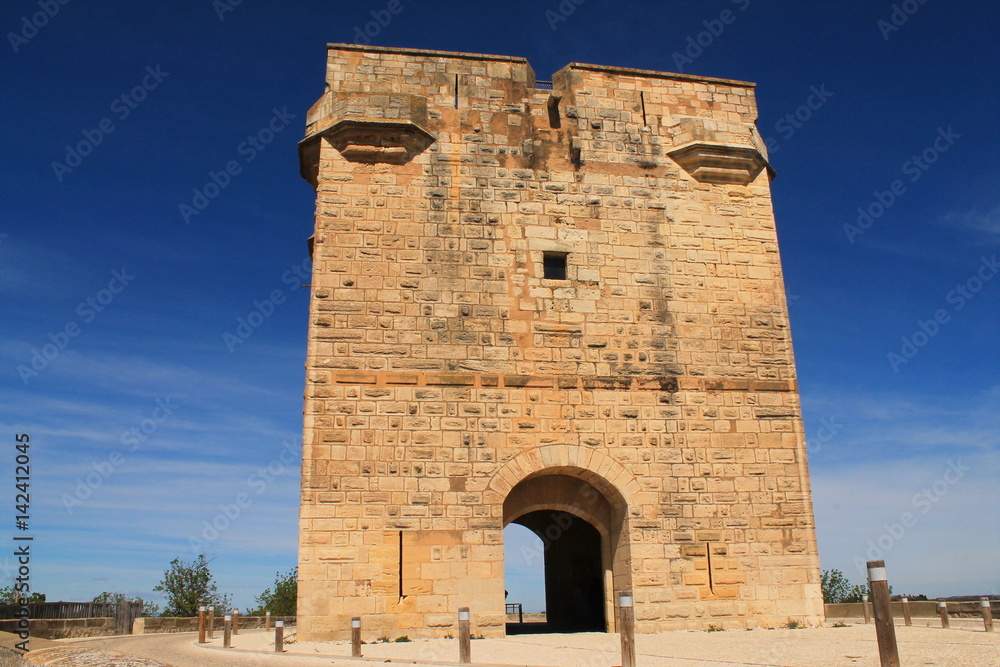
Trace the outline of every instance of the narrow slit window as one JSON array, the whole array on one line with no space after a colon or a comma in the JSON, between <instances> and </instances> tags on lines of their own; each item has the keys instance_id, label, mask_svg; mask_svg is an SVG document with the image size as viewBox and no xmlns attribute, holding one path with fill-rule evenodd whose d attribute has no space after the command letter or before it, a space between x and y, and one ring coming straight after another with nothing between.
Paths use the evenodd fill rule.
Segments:
<instances>
[{"instance_id":1,"label":"narrow slit window","mask_svg":"<svg viewBox=\"0 0 1000 667\"><path fill-rule=\"evenodd\" d=\"M403 535L402 531L399 531L398 538L398 596L400 599L405 598L403 584Z\"/></svg>"},{"instance_id":2,"label":"narrow slit window","mask_svg":"<svg viewBox=\"0 0 1000 667\"><path fill-rule=\"evenodd\" d=\"M567 263L568 253L554 252L545 252L543 255L543 278L553 280L567 280Z\"/></svg>"}]
</instances>

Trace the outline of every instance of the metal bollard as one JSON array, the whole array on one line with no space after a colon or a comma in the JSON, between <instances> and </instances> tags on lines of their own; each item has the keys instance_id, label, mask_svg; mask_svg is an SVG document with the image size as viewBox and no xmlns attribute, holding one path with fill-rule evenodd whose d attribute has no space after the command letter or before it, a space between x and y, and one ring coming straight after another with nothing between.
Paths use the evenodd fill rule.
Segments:
<instances>
[{"instance_id":1,"label":"metal bollard","mask_svg":"<svg viewBox=\"0 0 1000 667\"><path fill-rule=\"evenodd\" d=\"M207 608L203 605L198 607L198 629L199 637L198 642L202 644L206 643L206 614Z\"/></svg>"},{"instance_id":2,"label":"metal bollard","mask_svg":"<svg viewBox=\"0 0 1000 667\"><path fill-rule=\"evenodd\" d=\"M869 595L863 595L862 598L863 608L865 621L866 625L871 623L871 615L869 599Z\"/></svg>"},{"instance_id":3,"label":"metal bollard","mask_svg":"<svg viewBox=\"0 0 1000 667\"><path fill-rule=\"evenodd\" d=\"M223 642L223 648L231 648L232 638L232 615L225 615L224 619Z\"/></svg>"},{"instance_id":4,"label":"metal bollard","mask_svg":"<svg viewBox=\"0 0 1000 667\"><path fill-rule=\"evenodd\" d=\"M214 639L214 605L209 605L207 609L208 613L208 617L207 638L210 640Z\"/></svg>"},{"instance_id":5,"label":"metal bollard","mask_svg":"<svg viewBox=\"0 0 1000 667\"><path fill-rule=\"evenodd\" d=\"M361 648L361 617L353 617L351 621L351 633L352 653L352 657L362 657Z\"/></svg>"},{"instance_id":6,"label":"metal bollard","mask_svg":"<svg viewBox=\"0 0 1000 667\"><path fill-rule=\"evenodd\" d=\"M274 653L283 653L283 639L284 621L275 621L275 636Z\"/></svg>"},{"instance_id":7,"label":"metal bollard","mask_svg":"<svg viewBox=\"0 0 1000 667\"><path fill-rule=\"evenodd\" d=\"M890 603L890 597L884 560L867 561L868 578L871 595L876 626L876 631L881 667L899 667L900 663Z\"/></svg>"},{"instance_id":8,"label":"metal bollard","mask_svg":"<svg viewBox=\"0 0 1000 667\"><path fill-rule=\"evenodd\" d=\"M459 630L459 662L462 664L471 664L471 621L470 612L468 607L461 607L458 612Z\"/></svg>"},{"instance_id":9,"label":"metal bollard","mask_svg":"<svg viewBox=\"0 0 1000 667\"><path fill-rule=\"evenodd\" d=\"M619 606L619 629L621 640L621 647L622 667L635 667L634 621L634 600L631 591L621 591L618 598Z\"/></svg>"},{"instance_id":10,"label":"metal bollard","mask_svg":"<svg viewBox=\"0 0 1000 667\"><path fill-rule=\"evenodd\" d=\"M938 612L940 617L941 623L941 628L949 628L950 626L949 619L947 611L947 602L943 600L939 600L938 605Z\"/></svg>"}]
</instances>

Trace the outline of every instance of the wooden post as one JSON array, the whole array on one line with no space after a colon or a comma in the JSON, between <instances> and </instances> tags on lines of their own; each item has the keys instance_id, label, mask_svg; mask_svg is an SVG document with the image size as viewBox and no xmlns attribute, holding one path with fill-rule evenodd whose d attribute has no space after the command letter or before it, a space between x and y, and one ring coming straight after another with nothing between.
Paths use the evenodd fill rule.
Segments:
<instances>
[{"instance_id":1,"label":"wooden post","mask_svg":"<svg viewBox=\"0 0 1000 667\"><path fill-rule=\"evenodd\" d=\"M206 643L206 606L203 605L198 608L198 629L199 637L198 642L202 644Z\"/></svg>"},{"instance_id":2,"label":"wooden post","mask_svg":"<svg viewBox=\"0 0 1000 667\"><path fill-rule=\"evenodd\" d=\"M867 561L868 580L872 600L881 667L899 667L900 663L890 603L890 597L884 560Z\"/></svg>"},{"instance_id":3,"label":"wooden post","mask_svg":"<svg viewBox=\"0 0 1000 667\"><path fill-rule=\"evenodd\" d=\"M209 640L214 639L214 605L209 605L207 609L208 613L208 621L207 636Z\"/></svg>"},{"instance_id":4,"label":"wooden post","mask_svg":"<svg viewBox=\"0 0 1000 667\"><path fill-rule=\"evenodd\" d=\"M361 648L361 617L353 617L351 621L351 633L352 657L362 657Z\"/></svg>"},{"instance_id":5,"label":"wooden post","mask_svg":"<svg viewBox=\"0 0 1000 667\"><path fill-rule=\"evenodd\" d=\"M949 628L950 626L947 610L947 602L943 600L938 600L938 612L940 617L941 623L941 628Z\"/></svg>"},{"instance_id":6,"label":"wooden post","mask_svg":"<svg viewBox=\"0 0 1000 667\"><path fill-rule=\"evenodd\" d=\"M985 632L994 632L991 605L991 604L989 599L985 597L980 597L980 603L984 625Z\"/></svg>"},{"instance_id":7,"label":"wooden post","mask_svg":"<svg viewBox=\"0 0 1000 667\"><path fill-rule=\"evenodd\" d=\"M905 626L912 626L911 613L910 614L909 602L908 598L904 597L901 600Z\"/></svg>"},{"instance_id":8,"label":"wooden post","mask_svg":"<svg viewBox=\"0 0 1000 667\"><path fill-rule=\"evenodd\" d=\"M621 591L619 595L619 629L621 640L622 667L635 667L634 622L634 600L631 591Z\"/></svg>"},{"instance_id":9,"label":"wooden post","mask_svg":"<svg viewBox=\"0 0 1000 667\"><path fill-rule=\"evenodd\" d=\"M238 608L234 608L232 615L232 635L238 635L239 633L238 622L239 624L239 612Z\"/></svg>"},{"instance_id":10,"label":"wooden post","mask_svg":"<svg viewBox=\"0 0 1000 667\"><path fill-rule=\"evenodd\" d=\"M459 662L462 664L471 664L471 643L470 612L468 607L460 607L458 613L459 635Z\"/></svg>"},{"instance_id":11,"label":"wooden post","mask_svg":"<svg viewBox=\"0 0 1000 667\"><path fill-rule=\"evenodd\" d=\"M268 610L265 614L265 629L270 631L271 627L271 614Z\"/></svg>"},{"instance_id":12,"label":"wooden post","mask_svg":"<svg viewBox=\"0 0 1000 667\"><path fill-rule=\"evenodd\" d=\"M862 595L862 601L865 621L866 625L871 623L871 615L870 610L869 595Z\"/></svg>"},{"instance_id":13,"label":"wooden post","mask_svg":"<svg viewBox=\"0 0 1000 667\"><path fill-rule=\"evenodd\" d=\"M224 618L223 641L223 648L231 648L232 638L232 615L225 615Z\"/></svg>"},{"instance_id":14,"label":"wooden post","mask_svg":"<svg viewBox=\"0 0 1000 667\"><path fill-rule=\"evenodd\" d=\"M284 621L275 621L275 638L274 653L283 653L283 639Z\"/></svg>"}]
</instances>

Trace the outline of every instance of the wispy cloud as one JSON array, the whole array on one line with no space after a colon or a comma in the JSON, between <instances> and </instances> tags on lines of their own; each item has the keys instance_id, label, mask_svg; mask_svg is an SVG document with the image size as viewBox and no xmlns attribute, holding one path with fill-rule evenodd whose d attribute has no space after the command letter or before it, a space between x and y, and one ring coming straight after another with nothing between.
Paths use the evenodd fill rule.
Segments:
<instances>
[{"instance_id":1,"label":"wispy cloud","mask_svg":"<svg viewBox=\"0 0 1000 667\"><path fill-rule=\"evenodd\" d=\"M914 594L942 595L986 593L978 582L1000 579L1000 567L991 555L1000 550L1000 501L993 490L1000 475L1000 384L974 394L893 393L821 392L803 395L808 433L819 426L819 417L834 415L842 428L816 454L810 454L810 468L822 568L839 568L855 581L864 581L858 563L883 557L891 566L896 591ZM942 575L946 563L962 563L963 576Z\"/></svg>"},{"instance_id":2,"label":"wispy cloud","mask_svg":"<svg viewBox=\"0 0 1000 667\"><path fill-rule=\"evenodd\" d=\"M859 453L880 460L888 459L897 460L923 456L944 449L956 452L1000 452L1000 385L974 395L895 394L870 392L830 391L803 393L803 408L805 413L807 433L811 433L820 427L820 419L833 417L844 426L813 460L825 466L849 465Z\"/></svg>"},{"instance_id":3,"label":"wispy cloud","mask_svg":"<svg viewBox=\"0 0 1000 667\"><path fill-rule=\"evenodd\" d=\"M983 243L988 244L1000 243L1000 203L986 210L980 209L949 213L942 217L943 224L971 231L982 237Z\"/></svg>"}]
</instances>

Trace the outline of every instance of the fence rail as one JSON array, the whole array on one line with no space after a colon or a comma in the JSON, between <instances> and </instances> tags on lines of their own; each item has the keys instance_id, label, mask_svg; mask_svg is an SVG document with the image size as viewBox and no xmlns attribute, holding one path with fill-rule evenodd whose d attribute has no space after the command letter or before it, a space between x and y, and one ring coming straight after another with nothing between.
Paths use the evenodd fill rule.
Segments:
<instances>
[{"instance_id":1,"label":"fence rail","mask_svg":"<svg viewBox=\"0 0 1000 667\"><path fill-rule=\"evenodd\" d=\"M134 618L141 615L142 604L134 602L122 603L123 609L119 610L119 604L111 602L98 603L90 602L60 602L29 603L25 605L13 604L0 604L0 619L11 619L20 618L23 607L27 607L27 617L31 619L70 619L120 617L121 616Z\"/></svg>"}]
</instances>

